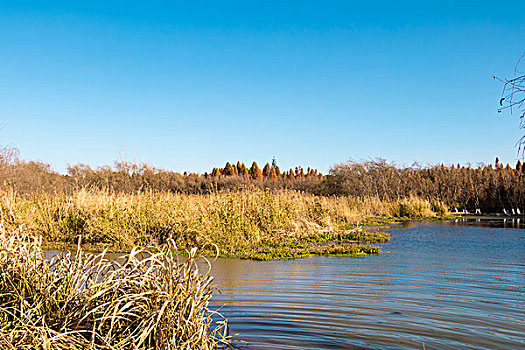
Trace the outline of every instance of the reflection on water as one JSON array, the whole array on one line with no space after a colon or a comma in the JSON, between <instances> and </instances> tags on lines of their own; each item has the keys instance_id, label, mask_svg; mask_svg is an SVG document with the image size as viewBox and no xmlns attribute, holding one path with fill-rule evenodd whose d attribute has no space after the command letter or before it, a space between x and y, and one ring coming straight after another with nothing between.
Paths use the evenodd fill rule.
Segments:
<instances>
[{"instance_id":1,"label":"reflection on water","mask_svg":"<svg viewBox=\"0 0 525 350\"><path fill-rule=\"evenodd\" d=\"M419 349L468 348L515 349L525 347L525 230L474 226L464 221L448 223L418 223L411 227L391 229L392 241L383 245L385 251L382 255L358 258L338 257L316 257L293 261L254 262L231 259L219 259L214 263L213 274L222 293L213 296L214 304L226 304L221 311L230 319L231 333L238 333L237 338L247 341L246 349L401 349L410 348ZM509 227L506 223L499 226Z\"/></svg>"},{"instance_id":2,"label":"reflection on water","mask_svg":"<svg viewBox=\"0 0 525 350\"><path fill-rule=\"evenodd\" d=\"M482 217L469 217L459 218L452 221L450 223L458 225L466 225L485 226L490 227L513 228L518 228L522 229L525 228L525 217L503 217L491 216L493 217L485 216L486 217L480 216Z\"/></svg>"}]
</instances>

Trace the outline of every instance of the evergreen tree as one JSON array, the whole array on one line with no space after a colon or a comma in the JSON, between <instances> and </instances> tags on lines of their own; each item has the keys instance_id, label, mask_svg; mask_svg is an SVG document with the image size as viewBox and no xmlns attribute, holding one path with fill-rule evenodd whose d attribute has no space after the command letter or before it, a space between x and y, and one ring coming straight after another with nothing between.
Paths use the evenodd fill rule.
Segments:
<instances>
[{"instance_id":1,"label":"evergreen tree","mask_svg":"<svg viewBox=\"0 0 525 350\"><path fill-rule=\"evenodd\" d=\"M237 174L239 175L242 174L242 169L243 163L242 165L240 161L238 161L236 165Z\"/></svg>"},{"instance_id":2,"label":"evergreen tree","mask_svg":"<svg viewBox=\"0 0 525 350\"><path fill-rule=\"evenodd\" d=\"M291 169L288 171L287 178L287 179L291 181L295 180L295 178L294 174L293 169Z\"/></svg>"},{"instance_id":3,"label":"evergreen tree","mask_svg":"<svg viewBox=\"0 0 525 350\"><path fill-rule=\"evenodd\" d=\"M254 161L250 169L250 176L255 180L259 180L263 178L263 176L256 162Z\"/></svg>"},{"instance_id":4,"label":"evergreen tree","mask_svg":"<svg viewBox=\"0 0 525 350\"><path fill-rule=\"evenodd\" d=\"M242 163L241 172L238 174L241 176L247 181L249 181L250 177L250 175L248 169Z\"/></svg>"},{"instance_id":5,"label":"evergreen tree","mask_svg":"<svg viewBox=\"0 0 525 350\"><path fill-rule=\"evenodd\" d=\"M263 169L262 173L264 177L269 177L270 175L270 171L271 167L269 163L266 163Z\"/></svg>"},{"instance_id":6,"label":"evergreen tree","mask_svg":"<svg viewBox=\"0 0 525 350\"><path fill-rule=\"evenodd\" d=\"M270 171L269 176L272 180L276 180L277 178L277 174L274 167L270 167Z\"/></svg>"},{"instance_id":7,"label":"evergreen tree","mask_svg":"<svg viewBox=\"0 0 525 350\"><path fill-rule=\"evenodd\" d=\"M233 168L229 162L227 162L225 166L223 171L223 175L225 175L229 176L234 175L234 171Z\"/></svg>"}]
</instances>

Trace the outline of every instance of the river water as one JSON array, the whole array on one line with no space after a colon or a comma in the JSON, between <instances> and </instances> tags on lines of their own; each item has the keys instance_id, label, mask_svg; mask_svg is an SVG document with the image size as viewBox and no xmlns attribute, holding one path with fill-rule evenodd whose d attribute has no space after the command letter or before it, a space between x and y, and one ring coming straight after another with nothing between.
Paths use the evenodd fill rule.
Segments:
<instances>
[{"instance_id":1,"label":"river water","mask_svg":"<svg viewBox=\"0 0 525 350\"><path fill-rule=\"evenodd\" d=\"M260 262L231 259L218 259L214 264L212 273L221 292L213 297L214 305L224 305L221 311L229 320L231 334L236 334L235 339L244 340L243 349L513 349L525 349L525 231L514 223L507 222L498 227L472 225L466 221L446 223L418 223L408 227L398 227L385 230L392 234L391 242L383 245L384 253L376 256L360 257L314 257L291 261Z\"/></svg>"}]
</instances>

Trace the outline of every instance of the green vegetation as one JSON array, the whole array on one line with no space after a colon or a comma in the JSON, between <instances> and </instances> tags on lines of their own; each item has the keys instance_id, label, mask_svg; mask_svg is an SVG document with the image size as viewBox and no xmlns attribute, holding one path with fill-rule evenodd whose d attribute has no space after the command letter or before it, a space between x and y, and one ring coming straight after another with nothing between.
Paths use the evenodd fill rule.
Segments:
<instances>
[{"instance_id":1,"label":"green vegetation","mask_svg":"<svg viewBox=\"0 0 525 350\"><path fill-rule=\"evenodd\" d=\"M380 200L374 197L357 198L353 197L326 197L290 190L250 190L231 192L219 192L201 195L146 191L130 194L81 189L69 195L40 193L28 194L18 194L10 191L0 192L0 220L12 228L23 226L28 231L44 238L44 246L55 249L72 249L81 234L84 249L99 251L106 248L112 251L129 251L133 246L162 245L173 240L180 250L187 250L197 246L214 253L216 244L222 256L257 258L264 252L279 258L278 250L293 250L297 256L343 254L377 254L379 250L362 244L388 242L388 235L380 232L368 232L358 227L379 217L390 218L402 214L411 218L434 217L438 215L430 202L416 198L393 200ZM340 248L329 247L334 244Z\"/></svg>"},{"instance_id":2,"label":"green vegetation","mask_svg":"<svg viewBox=\"0 0 525 350\"><path fill-rule=\"evenodd\" d=\"M23 230L6 231L5 227L0 227L0 349L63 350L70 349L117 350L190 349L210 350L219 347L230 348L226 322L220 314L209 309L208 304L213 292L212 277L199 271L195 258L195 249L191 253L189 259L182 263L166 249L153 248L146 250L134 248L129 255L117 260L107 260L104 253L96 255L84 253L79 247L75 254L62 254L46 261L41 245L41 241Z\"/></svg>"},{"instance_id":3,"label":"green vegetation","mask_svg":"<svg viewBox=\"0 0 525 350\"><path fill-rule=\"evenodd\" d=\"M312 246L294 245L278 247L267 247L259 250L248 255L249 259L260 260L288 260L302 258L312 256L362 256L374 254L379 254L381 250L379 246L375 246L356 244L332 243L332 244Z\"/></svg>"}]
</instances>

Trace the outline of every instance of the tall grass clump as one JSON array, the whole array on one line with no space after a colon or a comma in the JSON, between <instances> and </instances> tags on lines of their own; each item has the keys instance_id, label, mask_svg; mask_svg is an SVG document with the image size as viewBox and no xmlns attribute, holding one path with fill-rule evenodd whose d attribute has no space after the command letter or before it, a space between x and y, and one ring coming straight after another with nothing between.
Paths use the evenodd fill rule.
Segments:
<instances>
[{"instance_id":1,"label":"tall grass clump","mask_svg":"<svg viewBox=\"0 0 525 350\"><path fill-rule=\"evenodd\" d=\"M77 349L108 350L185 349L213 349L230 347L227 335L227 323L220 315L209 308L209 301L213 293L212 278L208 273L201 273L197 265L194 248L186 261L181 263L169 248L133 249L130 254L118 260L107 260L104 252L96 255L83 252L79 247L75 254L60 254L46 261L40 240L23 229L8 230L2 225L0 229L0 349L70 350Z\"/></svg>"},{"instance_id":2,"label":"tall grass clump","mask_svg":"<svg viewBox=\"0 0 525 350\"><path fill-rule=\"evenodd\" d=\"M392 205L392 216L397 217L415 218L419 218L432 217L436 215L433 211L433 206L429 201L421 199L416 197L410 197L408 198L403 198L393 202Z\"/></svg>"}]
</instances>

